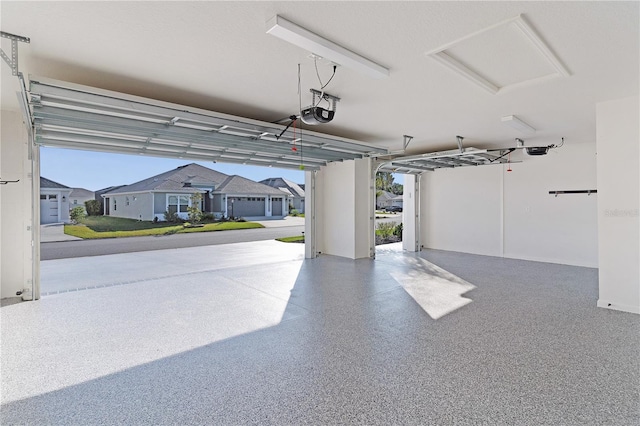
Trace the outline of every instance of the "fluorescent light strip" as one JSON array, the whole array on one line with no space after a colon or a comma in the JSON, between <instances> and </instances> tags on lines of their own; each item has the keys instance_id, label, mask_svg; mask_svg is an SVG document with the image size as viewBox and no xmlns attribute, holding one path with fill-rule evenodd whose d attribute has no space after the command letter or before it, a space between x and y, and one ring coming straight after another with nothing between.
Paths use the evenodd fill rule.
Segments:
<instances>
[{"instance_id":1,"label":"fluorescent light strip","mask_svg":"<svg viewBox=\"0 0 640 426\"><path fill-rule=\"evenodd\" d=\"M501 121L506 125L522 133L529 134L534 134L536 131L536 129L524 122L514 115L509 116L501 117Z\"/></svg>"},{"instance_id":2,"label":"fluorescent light strip","mask_svg":"<svg viewBox=\"0 0 640 426\"><path fill-rule=\"evenodd\" d=\"M293 44L314 54L329 60L335 63L358 71L375 78L383 78L389 76L389 69L386 68L368 59L342 47L301 27L277 15L267 22L267 33Z\"/></svg>"}]
</instances>

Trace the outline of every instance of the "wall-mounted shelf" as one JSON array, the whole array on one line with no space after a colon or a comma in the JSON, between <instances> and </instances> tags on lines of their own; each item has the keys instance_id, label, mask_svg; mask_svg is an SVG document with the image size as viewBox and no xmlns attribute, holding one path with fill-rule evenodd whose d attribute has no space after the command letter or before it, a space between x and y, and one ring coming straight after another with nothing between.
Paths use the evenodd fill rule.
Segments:
<instances>
[{"instance_id":1,"label":"wall-mounted shelf","mask_svg":"<svg viewBox=\"0 0 640 426\"><path fill-rule=\"evenodd\" d=\"M561 190L549 191L549 194L557 197L558 195L571 194L585 194L589 195L598 193L596 189L592 189L590 190Z\"/></svg>"},{"instance_id":2,"label":"wall-mounted shelf","mask_svg":"<svg viewBox=\"0 0 640 426\"><path fill-rule=\"evenodd\" d=\"M1 180L0 178L0 185L5 185L9 183L16 183L20 181L19 179L17 180Z\"/></svg>"}]
</instances>

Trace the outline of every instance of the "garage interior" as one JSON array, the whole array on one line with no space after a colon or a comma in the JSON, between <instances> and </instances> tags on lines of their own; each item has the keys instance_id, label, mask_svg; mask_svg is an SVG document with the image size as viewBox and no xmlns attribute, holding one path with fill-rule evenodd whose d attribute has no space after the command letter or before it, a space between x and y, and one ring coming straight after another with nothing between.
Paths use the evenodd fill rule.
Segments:
<instances>
[{"instance_id":1,"label":"garage interior","mask_svg":"<svg viewBox=\"0 0 640 426\"><path fill-rule=\"evenodd\" d=\"M1 299L13 298L19 291L35 301L2 306L2 424L247 424L634 424L640 421L639 382L640 314L640 144L639 103L640 5L636 2L124 2L120 3L2 2L2 93L0 181ZM176 271L148 278L132 268L130 280L75 293L38 298L40 268L64 271L65 264L39 262L39 146L43 145L304 169L307 189L307 245L289 246L274 242L247 243L157 255L137 254L139 263L151 267L161 260ZM375 250L373 243L373 175L377 169L405 173L403 251ZM316 105L334 115L328 123L302 126L301 140L294 137L288 118ZM89 272L99 260L114 271L125 263L115 255L82 262ZM299 30L324 50L311 51L286 33Z\"/></svg>"}]
</instances>

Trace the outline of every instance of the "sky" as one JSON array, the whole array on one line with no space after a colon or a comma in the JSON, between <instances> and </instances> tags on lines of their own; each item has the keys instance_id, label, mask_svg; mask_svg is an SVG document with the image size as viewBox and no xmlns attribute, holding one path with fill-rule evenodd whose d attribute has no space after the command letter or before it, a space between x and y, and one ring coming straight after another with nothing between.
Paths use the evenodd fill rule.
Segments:
<instances>
[{"instance_id":1,"label":"sky","mask_svg":"<svg viewBox=\"0 0 640 426\"><path fill-rule=\"evenodd\" d=\"M53 181L72 188L82 188L93 191L111 186L122 185L128 185L186 164L195 163L228 175L238 175L256 181L274 177L283 177L299 184L304 184L304 171L292 169L283 169L235 164L162 158L66 149L46 147L40 147L41 166L40 175Z\"/></svg>"}]
</instances>

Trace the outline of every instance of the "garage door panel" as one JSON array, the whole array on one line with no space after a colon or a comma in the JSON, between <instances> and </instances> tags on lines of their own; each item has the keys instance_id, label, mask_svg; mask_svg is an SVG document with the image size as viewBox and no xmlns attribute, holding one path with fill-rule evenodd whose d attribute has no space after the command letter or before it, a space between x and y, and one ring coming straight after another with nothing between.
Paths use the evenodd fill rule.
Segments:
<instances>
[{"instance_id":1,"label":"garage door panel","mask_svg":"<svg viewBox=\"0 0 640 426\"><path fill-rule=\"evenodd\" d=\"M240 217L265 216L265 203L264 198L259 198L255 199L251 197L239 199L234 199L233 203L229 202L228 210L230 214L233 212L233 216Z\"/></svg>"},{"instance_id":2,"label":"garage door panel","mask_svg":"<svg viewBox=\"0 0 640 426\"><path fill-rule=\"evenodd\" d=\"M29 93L30 104L33 109L36 137L36 144L101 151L125 150L129 153L168 157L179 157L285 168L315 170L331 162L388 154L388 150L349 139L307 131L303 139L294 139L293 132L287 132L285 125L259 121L125 94L38 77L31 77ZM297 150L290 149L295 144Z\"/></svg>"}]
</instances>

